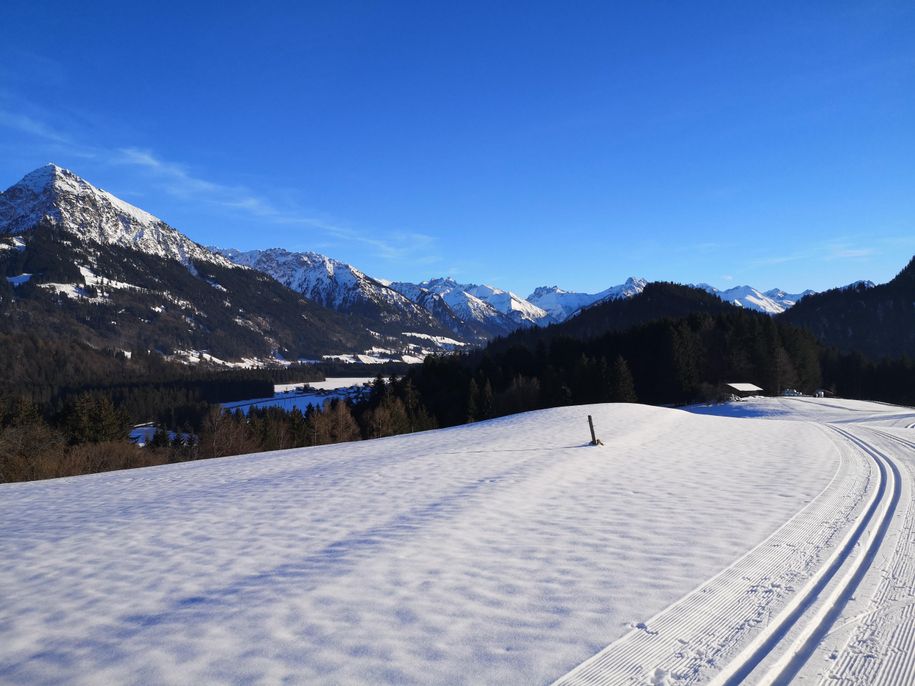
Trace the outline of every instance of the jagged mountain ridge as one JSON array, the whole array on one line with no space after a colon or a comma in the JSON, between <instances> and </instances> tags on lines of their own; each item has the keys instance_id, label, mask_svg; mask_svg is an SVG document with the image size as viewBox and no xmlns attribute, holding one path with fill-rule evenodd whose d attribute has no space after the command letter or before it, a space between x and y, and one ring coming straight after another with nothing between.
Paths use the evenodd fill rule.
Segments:
<instances>
[{"instance_id":1,"label":"jagged mountain ridge","mask_svg":"<svg viewBox=\"0 0 915 686\"><path fill-rule=\"evenodd\" d=\"M160 219L89 183L72 172L53 164L48 164L28 174L19 182L0 194L0 234L20 234L43 222L71 233L84 240L139 250L144 253L178 261L187 266L195 260L226 266L231 264L228 260L206 249Z\"/></svg>"},{"instance_id":2,"label":"jagged mountain ridge","mask_svg":"<svg viewBox=\"0 0 915 686\"><path fill-rule=\"evenodd\" d=\"M775 288L764 292L750 286L737 286L725 290L721 290L704 283L696 286L717 296L723 301L742 308L754 310L772 315L779 314L794 306L802 298L815 293L812 289L798 294L790 294L780 289Z\"/></svg>"},{"instance_id":3,"label":"jagged mountain ridge","mask_svg":"<svg viewBox=\"0 0 915 686\"><path fill-rule=\"evenodd\" d=\"M389 282L369 276L354 266L315 252L291 252L281 248L245 251L212 247L213 251L237 263L263 272L295 291L316 302L340 312L366 314L377 322L400 328L404 331L416 331L437 336L454 336L459 342L480 343L497 335L504 335L520 327L546 322L548 314L512 293L488 286L460 284L449 278L434 279L418 284L406 282Z\"/></svg>"},{"instance_id":4,"label":"jagged mountain ridge","mask_svg":"<svg viewBox=\"0 0 915 686\"><path fill-rule=\"evenodd\" d=\"M607 298L582 309L577 314L551 326L518 331L494 345L496 350L508 348L521 342L529 347L556 339L567 338L582 340L594 339L615 332L621 332L660 319L679 319L695 314L717 314L732 311L734 307L702 289L691 286L666 282L648 282L640 292L629 297Z\"/></svg>"},{"instance_id":5,"label":"jagged mountain ridge","mask_svg":"<svg viewBox=\"0 0 915 686\"><path fill-rule=\"evenodd\" d=\"M56 165L47 165L29 174L0 195L0 330L5 332L68 336L97 347L204 358L204 352L223 360L317 357L326 354L360 352L389 342L371 334L364 319L339 314L311 302L259 272L236 264L204 248L161 220L121 200Z\"/></svg>"},{"instance_id":6,"label":"jagged mountain ridge","mask_svg":"<svg viewBox=\"0 0 915 686\"><path fill-rule=\"evenodd\" d=\"M80 240L44 220L24 234L22 249L0 251L0 289L0 331L68 337L97 347L136 352L153 351L191 361L213 358L225 361L318 358L325 354L364 350L378 343L355 321L308 301L258 271L199 261L188 264L116 245Z\"/></svg>"},{"instance_id":7,"label":"jagged mountain ridge","mask_svg":"<svg viewBox=\"0 0 915 686\"><path fill-rule=\"evenodd\" d=\"M793 306L803 298L816 293L813 289L808 289L800 293L792 294L777 288L762 293L786 310Z\"/></svg>"},{"instance_id":8,"label":"jagged mountain ridge","mask_svg":"<svg viewBox=\"0 0 915 686\"><path fill-rule=\"evenodd\" d=\"M406 282L392 282L391 287L417 303L423 303L427 308L431 306L430 312L450 312L459 320L464 329L469 327L480 332L486 338L505 335L519 328L549 324L552 320L547 312L511 292L486 285L461 284L449 277L431 279L417 284ZM442 303L449 309L444 310Z\"/></svg>"},{"instance_id":9,"label":"jagged mountain ridge","mask_svg":"<svg viewBox=\"0 0 915 686\"><path fill-rule=\"evenodd\" d=\"M642 292L648 282L644 279L636 277L630 277L622 284L613 286L594 294L566 291L554 285L550 287L544 286L539 287L526 299L548 312L555 322L561 322L575 315L584 308L606 300L612 300L624 298L630 298Z\"/></svg>"},{"instance_id":10,"label":"jagged mountain ridge","mask_svg":"<svg viewBox=\"0 0 915 686\"><path fill-rule=\"evenodd\" d=\"M441 295L416 284L408 282L386 282L387 286L421 307L456 336L462 340L474 343L482 343L494 335L484 323L462 319L451 307Z\"/></svg>"},{"instance_id":11,"label":"jagged mountain ridge","mask_svg":"<svg viewBox=\"0 0 915 686\"><path fill-rule=\"evenodd\" d=\"M314 252L291 252L281 248L247 251L213 248L211 249L235 263L255 269L267 274L287 287L324 306L340 312L360 314L379 324L378 328L394 335L405 332L416 332L438 336L445 336L453 333L424 308L378 280L368 276L353 266Z\"/></svg>"},{"instance_id":12,"label":"jagged mountain ridge","mask_svg":"<svg viewBox=\"0 0 915 686\"><path fill-rule=\"evenodd\" d=\"M390 338L411 331L434 337L454 336L460 342L480 343L489 338L505 335L517 329L562 322L605 300L628 299L644 291L646 280L633 278L594 294L567 292L555 286L538 288L526 299L493 286L459 283L450 278L431 279L418 284L378 280L345 263L314 253L294 253L281 249L244 252L204 248L158 218L98 188L69 171L52 164L33 171L0 196L0 235L17 237L0 243L0 254L4 247L26 250L22 236L39 224L48 231L61 231L76 237L78 241L140 251L146 255L179 262L195 275L199 263L232 269L239 265L263 272L309 300L346 315L338 324L350 328L352 336L336 336L337 341L360 339L374 331ZM703 284L705 290L734 305L774 314L783 312L812 290L793 295L777 289L764 292L745 286L722 291ZM56 292L78 297L82 289L93 289L100 283L118 283L92 262L91 255L82 254L70 283L58 283ZM9 273L6 280L8 288L22 288L33 278L29 272ZM200 277L212 287L225 289L215 279ZM258 328L241 317L247 329ZM43 286L39 274L32 285ZM278 341L267 336L271 346Z\"/></svg>"},{"instance_id":13,"label":"jagged mountain ridge","mask_svg":"<svg viewBox=\"0 0 915 686\"><path fill-rule=\"evenodd\" d=\"M631 298L641 293L648 282L644 278L631 277L623 283L593 294L566 291L556 286L537 288L526 300L511 292L486 285L462 284L449 277L439 277L417 283L376 279L348 264L314 252L292 253L279 248L242 252L230 249L210 248L215 252L244 265L261 270L309 298L342 312L354 312L370 303L376 308L392 308L402 316L415 317L420 309L461 342L480 343L489 338L506 335L519 328L556 324L577 315L584 309L604 301ZM774 315L784 311L812 291L792 295L779 289L761 292L746 285L722 291L706 284L697 286L730 304Z\"/></svg>"},{"instance_id":14,"label":"jagged mountain ridge","mask_svg":"<svg viewBox=\"0 0 915 686\"><path fill-rule=\"evenodd\" d=\"M437 278L421 282L420 286L441 296L458 315L466 319L481 321L486 317L498 319L501 314L510 326L515 325L521 326L543 323L549 318L547 313L511 292L487 285L461 284L450 278Z\"/></svg>"},{"instance_id":15,"label":"jagged mountain ridge","mask_svg":"<svg viewBox=\"0 0 915 686\"><path fill-rule=\"evenodd\" d=\"M648 280L631 276L625 283L592 294L566 291L556 286L540 286L529 296L528 300L546 310L556 322L562 322L578 314L584 309L605 301L631 298L643 292ZM802 298L815 292L810 290L797 294L791 294L776 288L763 292L749 286L741 286L721 290L705 283L694 286L718 297L723 301L732 305L773 315L786 311Z\"/></svg>"}]
</instances>

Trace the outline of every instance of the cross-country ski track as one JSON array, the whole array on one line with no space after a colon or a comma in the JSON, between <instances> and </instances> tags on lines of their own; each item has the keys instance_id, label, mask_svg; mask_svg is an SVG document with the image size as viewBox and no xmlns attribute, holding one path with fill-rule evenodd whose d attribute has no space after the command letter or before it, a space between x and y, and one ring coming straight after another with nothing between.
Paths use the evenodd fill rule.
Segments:
<instances>
[{"instance_id":1,"label":"cross-country ski track","mask_svg":"<svg viewBox=\"0 0 915 686\"><path fill-rule=\"evenodd\" d=\"M762 398L685 411L633 405L598 405L539 411L467 426L359 443L260 454L0 487L0 683L578 684L770 684L803 683L903 686L915 685L915 408L840 399ZM587 446L587 414L593 414L603 447Z\"/></svg>"},{"instance_id":2,"label":"cross-country ski track","mask_svg":"<svg viewBox=\"0 0 915 686\"><path fill-rule=\"evenodd\" d=\"M822 493L764 542L685 597L639 626L557 681L554 685L705 683L727 686L745 683L772 684L801 683L915 685L915 511L912 491L915 442L875 427L914 415L915 409L896 416L869 403L862 408L799 399L757 402L762 414L788 419L783 409L806 403L845 412L868 412L876 426L846 428L861 421L838 416L825 425L844 441L842 465ZM860 482L856 482L847 460L857 462L859 476L868 470L867 460L872 461L867 494L840 541L823 561L816 558L847 518L850 507L839 505L841 492L860 502ZM871 586L878 584L864 613L849 618L846 610L869 574ZM798 588L783 585L782 578L796 576L798 559L805 573L815 569ZM769 588L788 589L791 595L770 594L754 598L767 583ZM800 556L795 558L770 551L785 546ZM842 634L850 634L841 647L832 647ZM768 606L786 600L774 615ZM898 532L887 540L894 521Z\"/></svg>"}]
</instances>

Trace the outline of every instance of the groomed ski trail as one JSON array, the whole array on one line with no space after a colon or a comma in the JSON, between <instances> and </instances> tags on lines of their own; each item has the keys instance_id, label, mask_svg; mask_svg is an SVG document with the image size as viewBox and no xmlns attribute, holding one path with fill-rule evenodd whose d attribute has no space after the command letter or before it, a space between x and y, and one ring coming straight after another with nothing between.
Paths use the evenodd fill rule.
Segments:
<instances>
[{"instance_id":1,"label":"groomed ski trail","mask_svg":"<svg viewBox=\"0 0 915 686\"><path fill-rule=\"evenodd\" d=\"M831 427L839 434L854 444L874 461L879 471L877 485L867 508L824 565L792 599L776 620L762 632L711 681L712 686L734 686L748 679L760 684L788 684L797 676L837 618L842 609L851 598L874 561L888 530L899 501L901 488L901 475L892 458L845 429ZM754 674L754 670L770 656L776 656L761 675Z\"/></svg>"},{"instance_id":2,"label":"groomed ski trail","mask_svg":"<svg viewBox=\"0 0 915 686\"><path fill-rule=\"evenodd\" d=\"M866 611L855 615L838 624L829 632L838 636L849 632L843 644L832 647L832 666L821 674L819 684L894 686L908 686L915 683L915 508L913 504L913 476L915 465L911 459L902 459L900 465L909 478L903 480L903 494L901 507L905 508L903 521L896 535L896 542L891 555L886 555L879 570L879 581L867 603ZM872 428L871 432L879 438L902 449L904 455L915 459L915 442L886 431Z\"/></svg>"},{"instance_id":3,"label":"groomed ski trail","mask_svg":"<svg viewBox=\"0 0 915 686\"><path fill-rule=\"evenodd\" d=\"M868 483L875 478L873 463L844 444L837 444L842 460L831 481L815 499L761 543L718 574L676 602L633 629L593 657L554 682L553 686L665 683L690 684L703 682L749 633L771 623L772 610L821 565L820 554L850 522L868 494L873 502L877 490ZM866 511L872 506L869 500L863 507Z\"/></svg>"},{"instance_id":4,"label":"groomed ski trail","mask_svg":"<svg viewBox=\"0 0 915 686\"><path fill-rule=\"evenodd\" d=\"M901 419L901 415L871 415L857 419L831 417L821 424L837 437L844 462L822 493L770 537L703 585L637 627L559 679L553 686L626 684L685 684L708 683L717 686L743 684L786 684L811 677L822 685L911 686L915 681L915 509L913 501L915 442L884 429L878 422ZM792 573L800 588L772 583L779 591L753 608L746 600L758 587L754 574L764 573L769 564L770 581ZM767 548L793 544L785 539L813 544L800 570L785 567L786 556L770 555ZM847 490L855 503L838 506L831 490L842 491L853 479L869 473L870 483ZM825 513L820 531L808 535L802 522ZM869 610L848 618L842 614L863 599ZM854 412L867 411L820 403L821 407ZM914 424L897 425L895 429L911 429ZM804 410L796 418L810 421ZM816 553L830 550L822 561ZM831 541L844 533L837 545ZM734 575L749 567L751 572Z\"/></svg>"}]
</instances>

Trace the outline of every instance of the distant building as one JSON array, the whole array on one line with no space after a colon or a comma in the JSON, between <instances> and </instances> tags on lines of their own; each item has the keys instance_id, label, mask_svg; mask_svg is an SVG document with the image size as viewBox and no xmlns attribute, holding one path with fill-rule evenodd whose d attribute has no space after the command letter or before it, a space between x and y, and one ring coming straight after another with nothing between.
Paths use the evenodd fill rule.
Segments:
<instances>
[{"instance_id":1,"label":"distant building","mask_svg":"<svg viewBox=\"0 0 915 686\"><path fill-rule=\"evenodd\" d=\"M763 389L751 383L737 382L739 383L726 383L725 386L726 391L733 395L735 395L742 398L761 394Z\"/></svg>"}]
</instances>

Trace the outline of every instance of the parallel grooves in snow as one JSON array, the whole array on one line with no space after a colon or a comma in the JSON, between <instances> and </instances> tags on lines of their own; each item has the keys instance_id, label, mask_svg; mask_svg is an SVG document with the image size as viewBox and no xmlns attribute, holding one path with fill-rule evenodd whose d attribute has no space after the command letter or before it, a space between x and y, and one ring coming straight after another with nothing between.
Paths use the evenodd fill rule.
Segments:
<instances>
[{"instance_id":1,"label":"parallel grooves in snow","mask_svg":"<svg viewBox=\"0 0 915 686\"><path fill-rule=\"evenodd\" d=\"M833 430L852 442L875 461L880 473L880 483L872 502L856 527L849 533L843 546L835 552L821 571L793 601L791 611L782 613L783 621L775 624L770 637L758 646L766 651L760 655L751 652L751 659L741 666L738 659L735 671L730 667L711 683L733 685L741 682L762 658L778 646L787 632L807 610L818 604L813 614L804 620L803 628L791 645L767 671L760 681L766 684L787 684L796 676L835 621L872 564L885 537L899 501L902 477L892 459L877 448L846 430L833 426ZM825 599L820 603L820 596L834 576L848 563L844 574ZM728 671L733 675L729 678L723 678Z\"/></svg>"},{"instance_id":2,"label":"parallel grooves in snow","mask_svg":"<svg viewBox=\"0 0 915 686\"><path fill-rule=\"evenodd\" d=\"M915 507L913 507L910 481L909 488L908 507L893 556L881 571L880 581L869 603L869 611L851 618L832 631L838 631L847 626L857 624L856 630L851 633L843 646L833 667L822 675L820 684L853 684L864 683L885 686L906 686L915 683L915 534ZM915 452L915 443L885 431L872 429L873 433Z\"/></svg>"},{"instance_id":3,"label":"parallel grooves in snow","mask_svg":"<svg viewBox=\"0 0 915 686\"><path fill-rule=\"evenodd\" d=\"M553 686L612 684L640 684L669 673L680 683L695 683L750 630L763 621L783 584L796 578L799 563L807 572L817 565L817 552L845 526L866 490L870 467L857 451L846 451L838 443L840 462L830 481L814 499L766 539L709 580L631 631L556 681Z\"/></svg>"}]
</instances>

